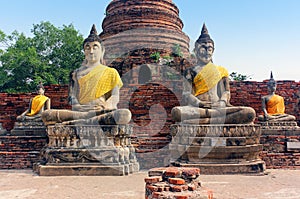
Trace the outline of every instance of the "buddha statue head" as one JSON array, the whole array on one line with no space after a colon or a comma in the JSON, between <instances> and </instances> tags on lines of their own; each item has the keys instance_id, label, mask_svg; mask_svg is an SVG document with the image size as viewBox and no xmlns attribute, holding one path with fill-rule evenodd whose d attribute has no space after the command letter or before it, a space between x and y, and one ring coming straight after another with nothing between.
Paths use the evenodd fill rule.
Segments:
<instances>
[{"instance_id":1,"label":"buddha statue head","mask_svg":"<svg viewBox=\"0 0 300 199\"><path fill-rule=\"evenodd\" d=\"M44 95L45 89L42 83L43 82L39 82L39 83L36 88L36 90L37 94L42 95Z\"/></svg>"},{"instance_id":2,"label":"buddha statue head","mask_svg":"<svg viewBox=\"0 0 300 199\"><path fill-rule=\"evenodd\" d=\"M95 25L93 23L89 36L84 40L83 45L84 52L85 56L85 61L86 63L93 62L98 62L100 59L100 63L102 64L104 63L104 59L103 59L105 51L104 47L101 43L102 41L97 32Z\"/></svg>"},{"instance_id":3,"label":"buddha statue head","mask_svg":"<svg viewBox=\"0 0 300 199\"><path fill-rule=\"evenodd\" d=\"M270 78L267 84L268 92L271 93L275 92L277 85L277 84L273 77L272 71L271 70Z\"/></svg>"},{"instance_id":4,"label":"buddha statue head","mask_svg":"<svg viewBox=\"0 0 300 199\"><path fill-rule=\"evenodd\" d=\"M204 23L201 32L201 34L197 40L195 44L195 48L194 51L197 58L197 60L198 64L202 64L204 65L210 63L208 62L212 62L212 58L214 50L214 42L211 38L209 34L205 24Z\"/></svg>"}]
</instances>

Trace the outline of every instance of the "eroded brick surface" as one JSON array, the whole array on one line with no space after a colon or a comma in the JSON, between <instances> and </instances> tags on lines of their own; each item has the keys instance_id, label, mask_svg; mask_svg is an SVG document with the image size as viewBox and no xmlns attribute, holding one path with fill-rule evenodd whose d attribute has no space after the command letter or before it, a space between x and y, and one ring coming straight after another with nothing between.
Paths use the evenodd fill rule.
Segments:
<instances>
[{"instance_id":1,"label":"eroded brick surface","mask_svg":"<svg viewBox=\"0 0 300 199\"><path fill-rule=\"evenodd\" d=\"M189 168L167 167L162 167L160 168L154 168L149 170L148 174L151 178L150 179L155 179L155 177L159 177L163 181L157 183L155 182L152 183L148 176L145 180L146 184L146 192L145 198L148 199L213 199L213 192L206 188L201 186L200 177L200 169L196 168Z\"/></svg>"}]
</instances>

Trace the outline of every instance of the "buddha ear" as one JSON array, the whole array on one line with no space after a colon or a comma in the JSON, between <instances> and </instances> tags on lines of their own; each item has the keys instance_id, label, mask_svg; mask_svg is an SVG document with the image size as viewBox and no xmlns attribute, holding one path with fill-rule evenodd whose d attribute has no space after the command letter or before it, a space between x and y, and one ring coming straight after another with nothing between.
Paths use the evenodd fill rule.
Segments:
<instances>
[{"instance_id":1,"label":"buddha ear","mask_svg":"<svg viewBox=\"0 0 300 199\"><path fill-rule=\"evenodd\" d=\"M100 63L104 65L105 64L104 61L105 48L103 44L101 43L100 42L101 51L102 53L100 57Z\"/></svg>"},{"instance_id":2,"label":"buddha ear","mask_svg":"<svg viewBox=\"0 0 300 199\"><path fill-rule=\"evenodd\" d=\"M193 50L193 51L197 58L199 52L198 48L199 50L199 42L198 44L196 41L195 46Z\"/></svg>"}]
</instances>

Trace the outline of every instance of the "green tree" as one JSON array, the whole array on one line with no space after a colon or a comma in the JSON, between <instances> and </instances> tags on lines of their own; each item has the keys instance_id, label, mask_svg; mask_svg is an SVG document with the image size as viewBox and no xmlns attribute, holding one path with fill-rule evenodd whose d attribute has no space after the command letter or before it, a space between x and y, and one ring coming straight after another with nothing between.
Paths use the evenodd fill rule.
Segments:
<instances>
[{"instance_id":1,"label":"green tree","mask_svg":"<svg viewBox=\"0 0 300 199\"><path fill-rule=\"evenodd\" d=\"M233 81L245 81L253 78L250 77L252 76L250 76L239 74L236 72L232 72L230 75L230 79Z\"/></svg>"},{"instance_id":2,"label":"green tree","mask_svg":"<svg viewBox=\"0 0 300 199\"><path fill-rule=\"evenodd\" d=\"M173 52L172 52L174 56L183 57L183 52L182 54L181 48L179 44L174 44L173 48L172 49Z\"/></svg>"},{"instance_id":3,"label":"green tree","mask_svg":"<svg viewBox=\"0 0 300 199\"><path fill-rule=\"evenodd\" d=\"M83 38L75 28L73 25L64 26L61 28L57 28L49 22L43 22L34 25L32 30L33 38L27 37L22 33L21 34L16 31L14 31L11 35L7 36L0 30L0 46L4 46L5 50L0 51L0 92L31 92L40 81L47 85L52 84L67 84L69 80L69 72L79 67L83 59L83 53L82 48Z\"/></svg>"}]
</instances>

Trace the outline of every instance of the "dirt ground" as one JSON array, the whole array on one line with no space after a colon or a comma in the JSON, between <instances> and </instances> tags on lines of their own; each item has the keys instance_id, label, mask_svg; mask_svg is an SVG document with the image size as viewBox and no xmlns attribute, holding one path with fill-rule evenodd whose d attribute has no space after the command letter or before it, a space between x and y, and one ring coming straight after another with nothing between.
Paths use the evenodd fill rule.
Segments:
<instances>
[{"instance_id":1,"label":"dirt ground","mask_svg":"<svg viewBox=\"0 0 300 199\"><path fill-rule=\"evenodd\" d=\"M145 186L144 179L147 175L147 171L143 171L138 173L127 176L114 177L110 176L66 176L52 177L38 176L30 170L0 170L0 199L52 199L52 198L59 199L123 199L145 199L144 190ZM300 170L267 170L268 175L260 176L232 175L201 175L202 185L209 189L213 190L214 198L219 199L300 199Z\"/></svg>"}]
</instances>

